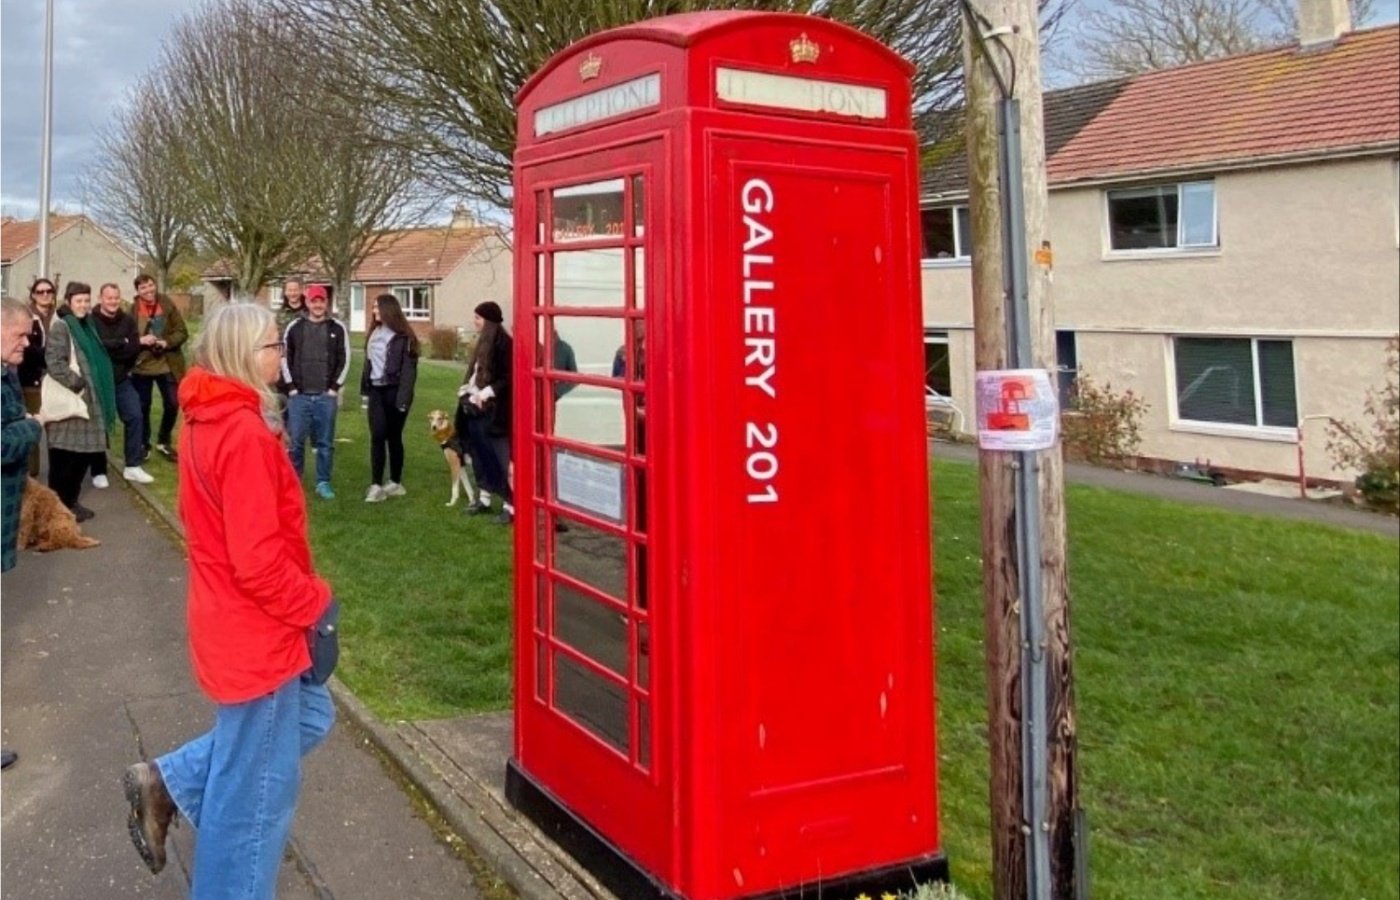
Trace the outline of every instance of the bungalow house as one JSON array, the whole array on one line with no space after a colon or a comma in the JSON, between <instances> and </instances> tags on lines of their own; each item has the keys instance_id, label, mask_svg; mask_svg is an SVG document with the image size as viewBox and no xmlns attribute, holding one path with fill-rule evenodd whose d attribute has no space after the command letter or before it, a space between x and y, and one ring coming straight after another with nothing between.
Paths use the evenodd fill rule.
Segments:
<instances>
[{"instance_id":1,"label":"bungalow house","mask_svg":"<svg viewBox=\"0 0 1400 900\"><path fill-rule=\"evenodd\" d=\"M474 224L459 216L449 225L382 232L367 256L357 268L350 286L349 327L357 333L366 328L366 305L382 292L397 296L408 320L421 335L435 328L470 329L474 307L484 300L495 300L510 314L513 280L509 245L499 228ZM259 299L276 309L281 306L283 281L296 277L309 284L330 284L314 258L298 271L288 272L258 293ZM216 266L205 272L205 281L225 299L232 295L232 280L225 268Z\"/></svg>"},{"instance_id":2,"label":"bungalow house","mask_svg":"<svg viewBox=\"0 0 1400 900\"><path fill-rule=\"evenodd\" d=\"M1048 216L1054 249L1053 301L1062 384L1067 388L1078 371L1147 399L1140 454L1160 462L1207 460L1220 468L1288 476L1296 473L1300 428L1312 477L1348 478L1327 459L1324 417L1359 420L1366 390L1384 382L1386 342L1400 329L1400 161L1400 25L1349 32L1349 22L1322 15L1301 17L1310 29L1298 44L1046 93L1044 122L1049 180ZM942 161L925 170L922 189L924 319L928 384L970 413L973 401L974 357L966 171L959 137ZM1317 6L1344 12L1346 3Z\"/></svg>"},{"instance_id":3,"label":"bungalow house","mask_svg":"<svg viewBox=\"0 0 1400 900\"><path fill-rule=\"evenodd\" d=\"M113 282L120 286L125 297L133 292L133 281L138 271L135 252L84 215L51 215L49 221L49 274L61 292L67 281L82 281L90 284L95 292L102 283ZM0 220L0 294L26 299L30 285L39 275L39 223L38 219L22 220L7 216Z\"/></svg>"}]
</instances>

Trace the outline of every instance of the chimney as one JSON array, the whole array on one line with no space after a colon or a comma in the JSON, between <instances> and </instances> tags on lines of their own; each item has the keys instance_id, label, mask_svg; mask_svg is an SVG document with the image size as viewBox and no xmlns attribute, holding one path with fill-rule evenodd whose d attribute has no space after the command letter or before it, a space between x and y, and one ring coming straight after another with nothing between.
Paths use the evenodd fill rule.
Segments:
<instances>
[{"instance_id":1,"label":"chimney","mask_svg":"<svg viewBox=\"0 0 1400 900\"><path fill-rule=\"evenodd\" d=\"M1335 43L1338 38L1352 29L1350 9L1348 0L1299 0L1298 15L1300 47L1304 49L1314 49Z\"/></svg>"},{"instance_id":2,"label":"chimney","mask_svg":"<svg viewBox=\"0 0 1400 900\"><path fill-rule=\"evenodd\" d=\"M450 227L455 230L471 228L476 225L476 221L465 205L460 203L454 207Z\"/></svg>"}]
</instances>

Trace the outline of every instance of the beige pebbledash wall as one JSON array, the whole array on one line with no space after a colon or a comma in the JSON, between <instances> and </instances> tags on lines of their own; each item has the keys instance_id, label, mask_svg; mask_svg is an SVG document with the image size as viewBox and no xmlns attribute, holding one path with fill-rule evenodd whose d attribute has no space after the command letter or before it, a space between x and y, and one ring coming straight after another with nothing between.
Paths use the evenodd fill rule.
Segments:
<instances>
[{"instance_id":1,"label":"beige pebbledash wall","mask_svg":"<svg viewBox=\"0 0 1400 900\"><path fill-rule=\"evenodd\" d=\"M1291 338L1300 415L1359 419L1365 391L1383 382L1386 339L1400 330L1400 216L1397 212L1397 163L1394 155L1216 174L1215 178L1220 248L1206 252L1108 253L1104 187L1062 188L1051 191L1049 214L1055 257L1053 298L1058 329L1075 331L1080 368L1099 381L1143 394L1151 406L1144 423L1141 455L1172 460L1209 459L1219 466L1296 476L1297 454L1292 429L1248 429L1177 422L1171 380L1171 335L1199 335ZM970 273L967 265L928 265L923 272L925 328L949 331L954 398L971 417L973 361ZM1347 478L1326 456L1325 421L1304 420L1308 476ZM1207 174L1173 180L1198 180Z\"/></svg>"},{"instance_id":2,"label":"beige pebbledash wall","mask_svg":"<svg viewBox=\"0 0 1400 900\"><path fill-rule=\"evenodd\" d=\"M451 327L472 330L474 308L483 301L493 300L501 305L509 328L513 307L513 277L511 248L502 238L492 236L480 243L435 289L433 323L435 327Z\"/></svg>"},{"instance_id":3,"label":"beige pebbledash wall","mask_svg":"<svg viewBox=\"0 0 1400 900\"><path fill-rule=\"evenodd\" d=\"M111 282L119 285L125 298L134 297L133 281L137 272L130 254L99 230L80 222L51 237L49 249L49 269L61 295L66 284L72 280L89 283L95 295L102 283ZM9 279L10 296L27 300L29 287L37 276L38 254L36 249L14 261L10 268Z\"/></svg>"}]
</instances>

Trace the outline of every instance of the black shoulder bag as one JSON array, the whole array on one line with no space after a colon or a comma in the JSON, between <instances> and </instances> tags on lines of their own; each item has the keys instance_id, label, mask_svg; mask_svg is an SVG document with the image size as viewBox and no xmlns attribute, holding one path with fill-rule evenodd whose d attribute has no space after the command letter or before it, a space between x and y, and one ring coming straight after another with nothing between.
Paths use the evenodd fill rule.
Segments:
<instances>
[{"instance_id":1,"label":"black shoulder bag","mask_svg":"<svg viewBox=\"0 0 1400 900\"><path fill-rule=\"evenodd\" d=\"M339 653L338 630L339 602L333 595L330 603L314 625L306 629L306 637L311 665L304 677L313 684L322 685L331 677L337 665ZM197 465L193 443L194 425L190 423L187 432L190 438L189 457L191 465L202 489L217 509L221 507Z\"/></svg>"}]
</instances>

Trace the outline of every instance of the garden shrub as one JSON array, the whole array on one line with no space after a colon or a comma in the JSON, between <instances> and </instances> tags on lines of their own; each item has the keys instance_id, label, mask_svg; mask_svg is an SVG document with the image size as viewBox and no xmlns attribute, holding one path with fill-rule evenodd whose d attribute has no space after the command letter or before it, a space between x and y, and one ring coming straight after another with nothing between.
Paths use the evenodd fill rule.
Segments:
<instances>
[{"instance_id":1,"label":"garden shrub","mask_svg":"<svg viewBox=\"0 0 1400 900\"><path fill-rule=\"evenodd\" d=\"M1141 421L1149 406L1143 398L1132 391L1115 392L1109 383L1100 386L1086 373L1081 372L1077 377L1071 401L1071 408L1062 414L1063 445L1067 459L1098 464L1121 464L1135 456L1141 442Z\"/></svg>"},{"instance_id":2,"label":"garden shrub","mask_svg":"<svg viewBox=\"0 0 1400 900\"><path fill-rule=\"evenodd\" d=\"M1332 419L1327 430L1327 448L1337 467L1361 472L1354 481L1358 490L1369 505L1394 514L1400 514L1400 336L1388 342L1386 353L1386 382L1379 387L1368 390L1363 408L1363 423L1352 423Z\"/></svg>"}]
</instances>

